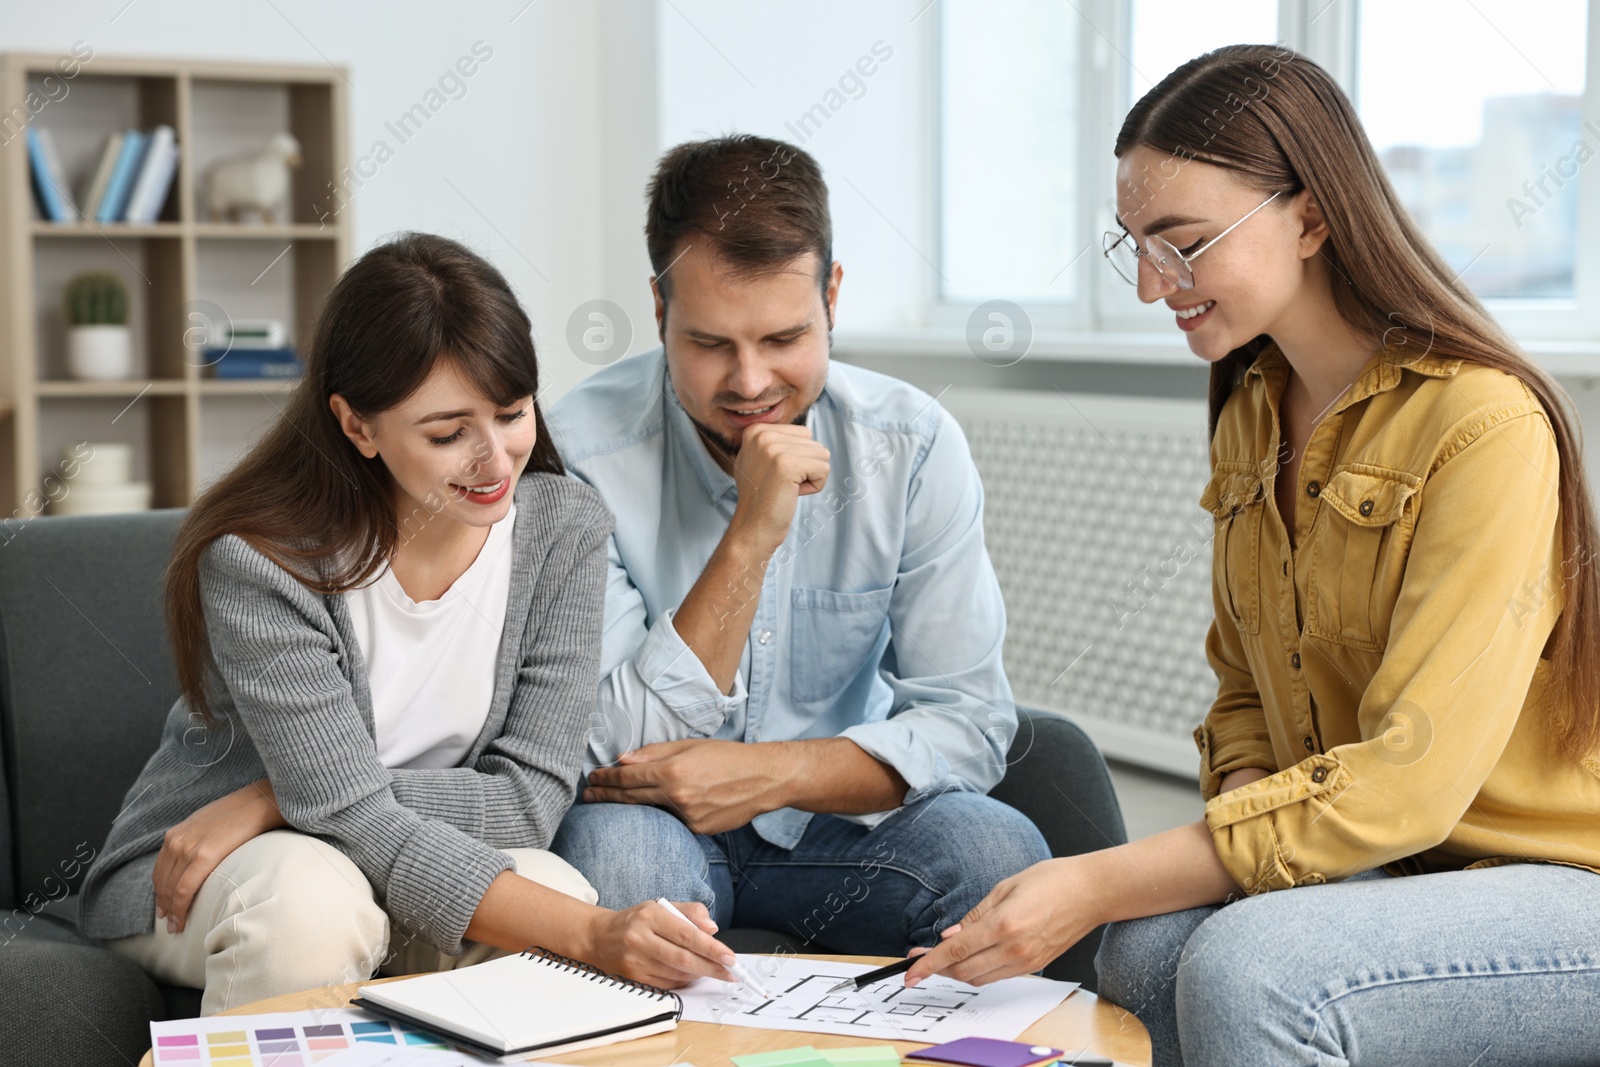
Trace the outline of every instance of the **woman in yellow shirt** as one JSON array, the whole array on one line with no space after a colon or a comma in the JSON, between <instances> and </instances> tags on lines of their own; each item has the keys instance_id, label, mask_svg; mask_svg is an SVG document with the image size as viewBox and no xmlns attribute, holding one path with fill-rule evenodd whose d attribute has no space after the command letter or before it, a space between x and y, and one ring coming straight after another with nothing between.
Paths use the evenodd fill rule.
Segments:
<instances>
[{"instance_id":1,"label":"woman in yellow shirt","mask_svg":"<svg viewBox=\"0 0 1600 1067\"><path fill-rule=\"evenodd\" d=\"M1219 693L1197 734L1205 819L1113 850L1048 861L1003 882L907 975L908 985L936 972L979 983L1036 969L1102 923L1110 921L1097 961L1103 994L1137 1014L1151 1032L1155 1064L1594 1064L1600 1044L1600 546L1575 420L1559 387L1520 353L1406 217L1346 97L1327 73L1300 55L1270 46L1228 46L1173 71L1132 109L1116 141L1119 231L1107 235L1106 255L1146 302L1166 301L1193 352L1211 364L1212 477L1200 503L1214 514L1214 622L1206 645Z\"/></svg>"}]
</instances>

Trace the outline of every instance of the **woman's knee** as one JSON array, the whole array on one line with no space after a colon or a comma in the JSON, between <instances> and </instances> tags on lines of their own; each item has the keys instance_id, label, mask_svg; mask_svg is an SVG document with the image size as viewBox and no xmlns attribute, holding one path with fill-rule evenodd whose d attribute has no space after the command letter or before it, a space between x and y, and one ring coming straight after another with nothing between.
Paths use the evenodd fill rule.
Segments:
<instances>
[{"instance_id":1,"label":"woman's knee","mask_svg":"<svg viewBox=\"0 0 1600 1067\"><path fill-rule=\"evenodd\" d=\"M598 893L582 873L569 862L551 851L527 848L513 848L504 850L514 863L517 875L590 904L598 903Z\"/></svg>"},{"instance_id":2,"label":"woman's knee","mask_svg":"<svg viewBox=\"0 0 1600 1067\"><path fill-rule=\"evenodd\" d=\"M1101 994L1121 1006L1137 1014L1142 1004L1157 995L1157 991L1169 987L1175 978L1185 943L1201 920L1190 912L1180 912L1111 923L1106 926L1094 961Z\"/></svg>"},{"instance_id":3,"label":"woman's knee","mask_svg":"<svg viewBox=\"0 0 1600 1067\"><path fill-rule=\"evenodd\" d=\"M1308 894L1297 888L1251 897L1223 908L1199 925L1186 944L1176 975L1175 1000L1180 1027L1198 1025L1221 1032L1236 1026L1262 1025L1298 1002L1304 981L1318 973L1315 960L1306 960L1285 947L1294 945L1310 927L1312 916L1302 913Z\"/></svg>"},{"instance_id":4,"label":"woman's knee","mask_svg":"<svg viewBox=\"0 0 1600 1067\"><path fill-rule=\"evenodd\" d=\"M279 829L252 840L229 856L210 877L195 904L209 891L217 897L206 902L214 926L230 925L236 936L269 939L308 958L334 953L342 959L354 953L364 958L351 964L357 971L366 958L381 960L390 936L388 916L377 902L370 884L357 866L339 850L318 839L293 831Z\"/></svg>"}]
</instances>

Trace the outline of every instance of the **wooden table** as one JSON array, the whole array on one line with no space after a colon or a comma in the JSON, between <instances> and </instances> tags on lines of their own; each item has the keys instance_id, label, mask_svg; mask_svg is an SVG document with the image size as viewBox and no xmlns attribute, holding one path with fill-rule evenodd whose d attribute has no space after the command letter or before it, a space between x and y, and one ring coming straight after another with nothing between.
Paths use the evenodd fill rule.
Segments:
<instances>
[{"instance_id":1,"label":"wooden table","mask_svg":"<svg viewBox=\"0 0 1600 1067\"><path fill-rule=\"evenodd\" d=\"M663 1067L683 1061L699 1067L723 1067L731 1056L809 1045L821 1048L890 1044L902 1055L926 1046L923 1042L881 1041L848 1036L771 1030L686 1021L670 1032L551 1057L559 1063L596 1067ZM1132 1014L1080 988L1020 1036L1022 1042L1045 1044L1072 1052L1093 1052L1136 1067L1150 1067L1151 1047L1145 1028ZM360 986L399 979L389 978L328 987L266 999L222 1013L236 1015L344 1007ZM807 959L880 965L895 961L888 957L817 955ZM139 1067L152 1067L153 1059L148 1051Z\"/></svg>"}]
</instances>

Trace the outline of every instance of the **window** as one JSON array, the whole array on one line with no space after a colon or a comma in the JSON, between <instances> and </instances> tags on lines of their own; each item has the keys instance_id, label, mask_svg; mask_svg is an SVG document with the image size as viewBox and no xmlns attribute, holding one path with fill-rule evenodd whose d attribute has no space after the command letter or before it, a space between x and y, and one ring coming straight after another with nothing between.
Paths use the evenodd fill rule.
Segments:
<instances>
[{"instance_id":1,"label":"window","mask_svg":"<svg viewBox=\"0 0 1600 1067\"><path fill-rule=\"evenodd\" d=\"M1589 367L1568 342L1591 343L1600 332L1600 212L1582 206L1600 203L1600 172L1585 165L1600 154L1600 97L1589 75L1591 11L1600 0L1553 0L1533 10L1520 0L1241 0L1204 9L1176 0L1078 0L1073 4L941 0L937 233L941 244L937 304L947 324L981 300L1014 300L1042 325L1089 331L1155 331L1161 323L1099 260L1099 233L1110 226L1114 207L1112 142L1131 105L1179 64L1228 43L1282 43L1317 60L1346 87L1402 202L1426 236L1515 337L1546 349L1550 369Z\"/></svg>"},{"instance_id":2,"label":"window","mask_svg":"<svg viewBox=\"0 0 1600 1067\"><path fill-rule=\"evenodd\" d=\"M1277 0L1234 0L1227 4L1208 5L1202 18L1196 18L1197 9L1191 0L1133 0L1131 7L1131 49L1129 53L1127 102L1129 107L1171 71L1191 59L1222 45L1236 43L1270 44L1277 41Z\"/></svg>"},{"instance_id":3,"label":"window","mask_svg":"<svg viewBox=\"0 0 1600 1067\"><path fill-rule=\"evenodd\" d=\"M985 0L944 0L940 5L940 252L942 296L946 302L970 303L996 297L1039 303L1072 301L1077 291L1076 276L1065 268L1072 249L1080 244L1076 139L1079 120L1078 57L1081 19L1071 5L1054 0L1019 0L1005 7L1003 18Z\"/></svg>"},{"instance_id":4,"label":"window","mask_svg":"<svg viewBox=\"0 0 1600 1067\"><path fill-rule=\"evenodd\" d=\"M1131 103L1182 62L1224 43L1275 41L1278 0L1238 0L1196 19L1194 5L1173 0L1143 0L1103 6L1065 4L1055 0L1016 0L1001 7L978 0L941 0L939 7L939 173L940 301L965 307L998 297L1037 309L1082 303L1084 293L1099 292L1101 303L1124 306L1129 295L1104 291L1098 237L1110 220L1111 148L1117 125ZM1088 138L1081 127L1087 117L1093 124ZM1093 88L1084 92L1084 70Z\"/></svg>"},{"instance_id":5,"label":"window","mask_svg":"<svg viewBox=\"0 0 1600 1067\"><path fill-rule=\"evenodd\" d=\"M1360 8L1355 92L1362 120L1401 200L1443 256L1481 298L1570 301L1575 297L1579 219L1578 171L1600 148L1600 136L1583 125L1587 23L1585 0L1547 0L1535 12L1518 0L1457 0L1447 3L1363 3Z\"/></svg>"}]
</instances>

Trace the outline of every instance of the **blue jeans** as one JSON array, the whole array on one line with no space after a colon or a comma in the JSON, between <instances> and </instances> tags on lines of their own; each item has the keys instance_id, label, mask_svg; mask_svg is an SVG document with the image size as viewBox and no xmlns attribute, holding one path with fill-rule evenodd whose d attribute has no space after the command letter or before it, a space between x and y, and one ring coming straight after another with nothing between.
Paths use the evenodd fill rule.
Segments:
<instances>
[{"instance_id":1,"label":"blue jeans","mask_svg":"<svg viewBox=\"0 0 1600 1067\"><path fill-rule=\"evenodd\" d=\"M815 815L795 848L789 851L762 840L750 826L710 836L694 834L673 814L655 807L612 803L574 805L560 827L550 849L576 867L598 891L601 906L620 909L657 897L705 904L720 928L759 927L790 934L846 953L902 956L910 946L935 944L941 929L961 919L997 882L1051 856L1040 832L1025 816L1000 802L976 793L949 792L898 810L873 829L830 815Z\"/></svg>"},{"instance_id":2,"label":"blue jeans","mask_svg":"<svg viewBox=\"0 0 1600 1067\"><path fill-rule=\"evenodd\" d=\"M1154 1067L1228 1065L1447 1065L1461 1067L1600 1064L1600 874L1548 863L1513 865L1395 878L1375 869L1340 882L1275 891L1233 902L1109 925L1096 960L1101 995L1136 1014L1151 1034Z\"/></svg>"}]
</instances>

